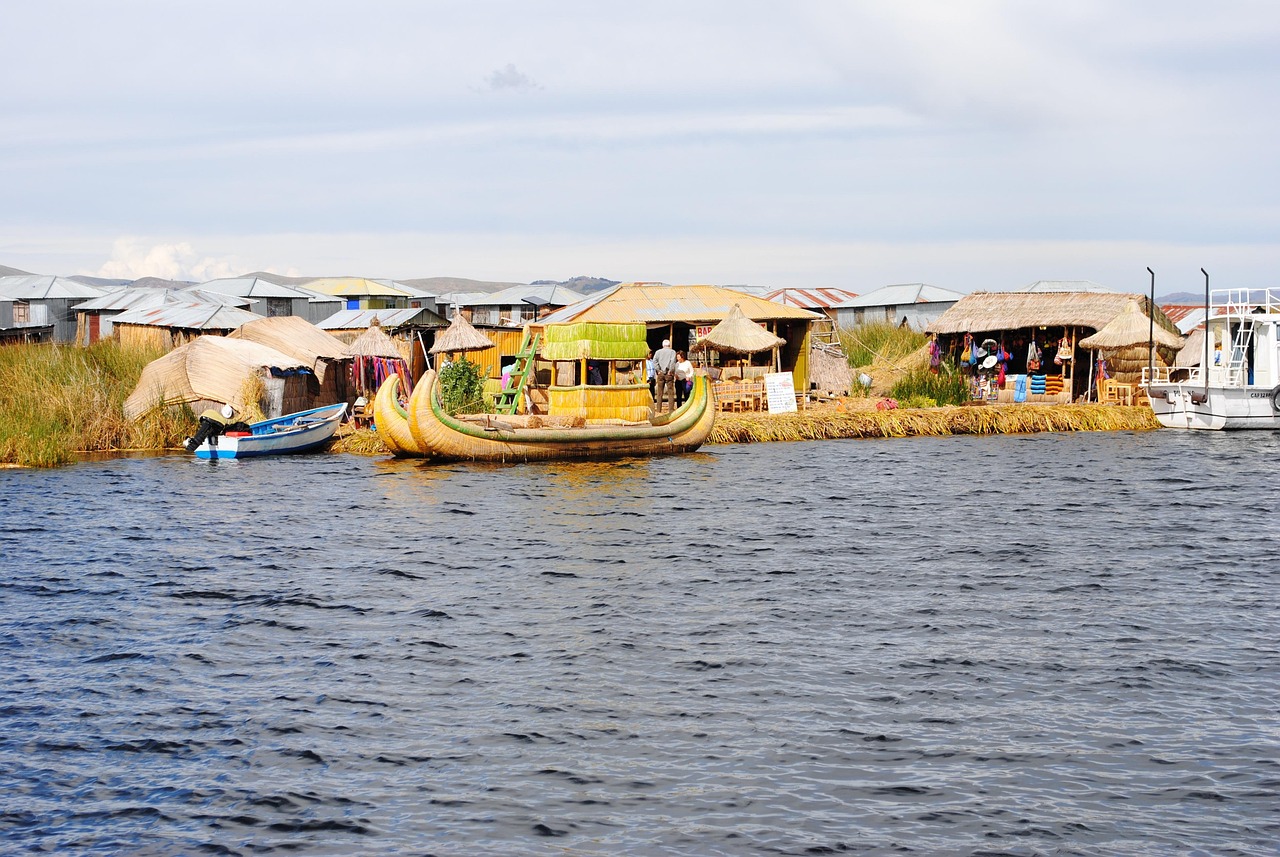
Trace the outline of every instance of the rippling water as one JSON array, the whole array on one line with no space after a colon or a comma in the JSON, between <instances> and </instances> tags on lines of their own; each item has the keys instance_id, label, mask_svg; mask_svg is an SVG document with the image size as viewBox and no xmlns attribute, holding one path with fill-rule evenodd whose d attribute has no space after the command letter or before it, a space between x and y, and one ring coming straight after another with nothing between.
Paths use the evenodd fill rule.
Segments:
<instances>
[{"instance_id":1,"label":"rippling water","mask_svg":"<svg viewBox=\"0 0 1280 857\"><path fill-rule=\"evenodd\" d=\"M1280 837L1280 608L1278 602L1280 435L1195 435L1165 432L719 446L689 457L608 464L437 467L340 455L208 464L180 456L99 461L52 472L0 472L0 665L0 850L71 853L698 854L962 853L1037 854L1276 854Z\"/></svg>"}]
</instances>

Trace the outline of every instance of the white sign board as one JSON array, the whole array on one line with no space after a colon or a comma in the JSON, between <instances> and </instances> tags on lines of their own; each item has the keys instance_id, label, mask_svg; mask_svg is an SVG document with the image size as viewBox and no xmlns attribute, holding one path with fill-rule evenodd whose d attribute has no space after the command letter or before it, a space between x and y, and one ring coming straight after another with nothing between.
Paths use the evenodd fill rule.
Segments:
<instances>
[{"instance_id":1,"label":"white sign board","mask_svg":"<svg viewBox=\"0 0 1280 857\"><path fill-rule=\"evenodd\" d=\"M769 414L780 413L797 412L797 406L792 372L765 374L764 379L768 410Z\"/></svg>"}]
</instances>

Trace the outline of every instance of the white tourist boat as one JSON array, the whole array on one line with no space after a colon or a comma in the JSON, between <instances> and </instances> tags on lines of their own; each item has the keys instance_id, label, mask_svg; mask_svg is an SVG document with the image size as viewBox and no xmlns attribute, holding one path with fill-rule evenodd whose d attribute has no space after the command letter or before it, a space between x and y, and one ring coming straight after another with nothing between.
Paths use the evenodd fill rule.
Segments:
<instances>
[{"instance_id":1,"label":"white tourist boat","mask_svg":"<svg viewBox=\"0 0 1280 857\"><path fill-rule=\"evenodd\" d=\"M1230 289L1209 293L1207 327L1200 367L1158 367L1152 372L1144 368L1143 379L1154 414L1164 427L1207 430L1280 429L1280 289Z\"/></svg>"}]
</instances>

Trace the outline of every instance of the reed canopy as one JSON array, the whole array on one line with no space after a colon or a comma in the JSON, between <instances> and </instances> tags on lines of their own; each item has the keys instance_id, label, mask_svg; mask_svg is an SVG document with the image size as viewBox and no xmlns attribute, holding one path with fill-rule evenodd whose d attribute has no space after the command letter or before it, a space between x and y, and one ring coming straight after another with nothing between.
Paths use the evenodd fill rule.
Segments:
<instances>
[{"instance_id":1,"label":"reed canopy","mask_svg":"<svg viewBox=\"0 0 1280 857\"><path fill-rule=\"evenodd\" d=\"M1182 348L1184 341L1183 337L1168 330L1159 324L1153 323L1150 317L1143 312L1136 301L1130 300L1126 305L1123 311L1101 328L1098 332L1079 341L1080 346L1087 349L1106 350L1114 350L1148 344L1153 336L1156 345L1176 350Z\"/></svg>"},{"instance_id":2,"label":"reed canopy","mask_svg":"<svg viewBox=\"0 0 1280 857\"><path fill-rule=\"evenodd\" d=\"M709 348L727 353L750 354L766 351L785 345L786 340L771 333L759 324L753 321L744 314L738 304L734 304L724 318L704 336L699 341L696 347L700 349Z\"/></svg>"},{"instance_id":3,"label":"reed canopy","mask_svg":"<svg viewBox=\"0 0 1280 857\"><path fill-rule=\"evenodd\" d=\"M492 341L473 327L460 312L456 312L448 329L437 337L435 342L429 350L430 354L469 352L485 350L496 347Z\"/></svg>"},{"instance_id":4,"label":"reed canopy","mask_svg":"<svg viewBox=\"0 0 1280 857\"><path fill-rule=\"evenodd\" d=\"M564 324L545 325L543 343L540 349L542 359L548 361L568 361L586 359L614 361L642 360L647 357L649 349L646 339L646 326L643 322L627 323L580 322Z\"/></svg>"},{"instance_id":5,"label":"reed canopy","mask_svg":"<svg viewBox=\"0 0 1280 857\"><path fill-rule=\"evenodd\" d=\"M367 357L400 358L402 354L396 342L384 331L378 318L374 316L367 330L360 334L346 349L347 355L353 357Z\"/></svg>"},{"instance_id":6,"label":"reed canopy","mask_svg":"<svg viewBox=\"0 0 1280 857\"><path fill-rule=\"evenodd\" d=\"M412 389L411 373L398 345L382 328L380 321L375 316L367 330L360 334L346 349L347 354L353 358L351 373L353 384L360 395L371 398L392 373L401 377L401 386L407 395Z\"/></svg>"}]
</instances>

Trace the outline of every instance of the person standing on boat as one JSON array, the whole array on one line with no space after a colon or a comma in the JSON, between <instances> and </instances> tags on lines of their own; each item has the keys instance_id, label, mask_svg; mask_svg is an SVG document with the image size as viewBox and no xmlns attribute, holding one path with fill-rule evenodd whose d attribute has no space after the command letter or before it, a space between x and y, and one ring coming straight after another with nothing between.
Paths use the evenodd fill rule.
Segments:
<instances>
[{"instance_id":1,"label":"person standing on boat","mask_svg":"<svg viewBox=\"0 0 1280 857\"><path fill-rule=\"evenodd\" d=\"M656 403L656 388L655 390L656 377L654 363L654 352L650 348L645 363L645 379L650 389L651 395Z\"/></svg>"},{"instance_id":2,"label":"person standing on boat","mask_svg":"<svg viewBox=\"0 0 1280 857\"><path fill-rule=\"evenodd\" d=\"M193 452L207 440L211 446L216 446L218 436L229 431L245 431L249 429L248 424L238 420L235 408L231 404L226 404L220 409L208 409L200 415L198 430L195 436L187 439L184 445L189 452Z\"/></svg>"},{"instance_id":3,"label":"person standing on boat","mask_svg":"<svg viewBox=\"0 0 1280 857\"><path fill-rule=\"evenodd\" d=\"M685 352L678 350L675 372L675 408L679 408L685 402L689 395L694 372L692 363L687 358Z\"/></svg>"},{"instance_id":4,"label":"person standing on boat","mask_svg":"<svg viewBox=\"0 0 1280 857\"><path fill-rule=\"evenodd\" d=\"M677 360L676 352L671 349L671 340L663 340L662 346L654 355L654 363L656 379L655 406L655 411L660 413L664 411L663 402L667 403L669 409L674 409L675 394L674 389L674 383Z\"/></svg>"}]
</instances>

